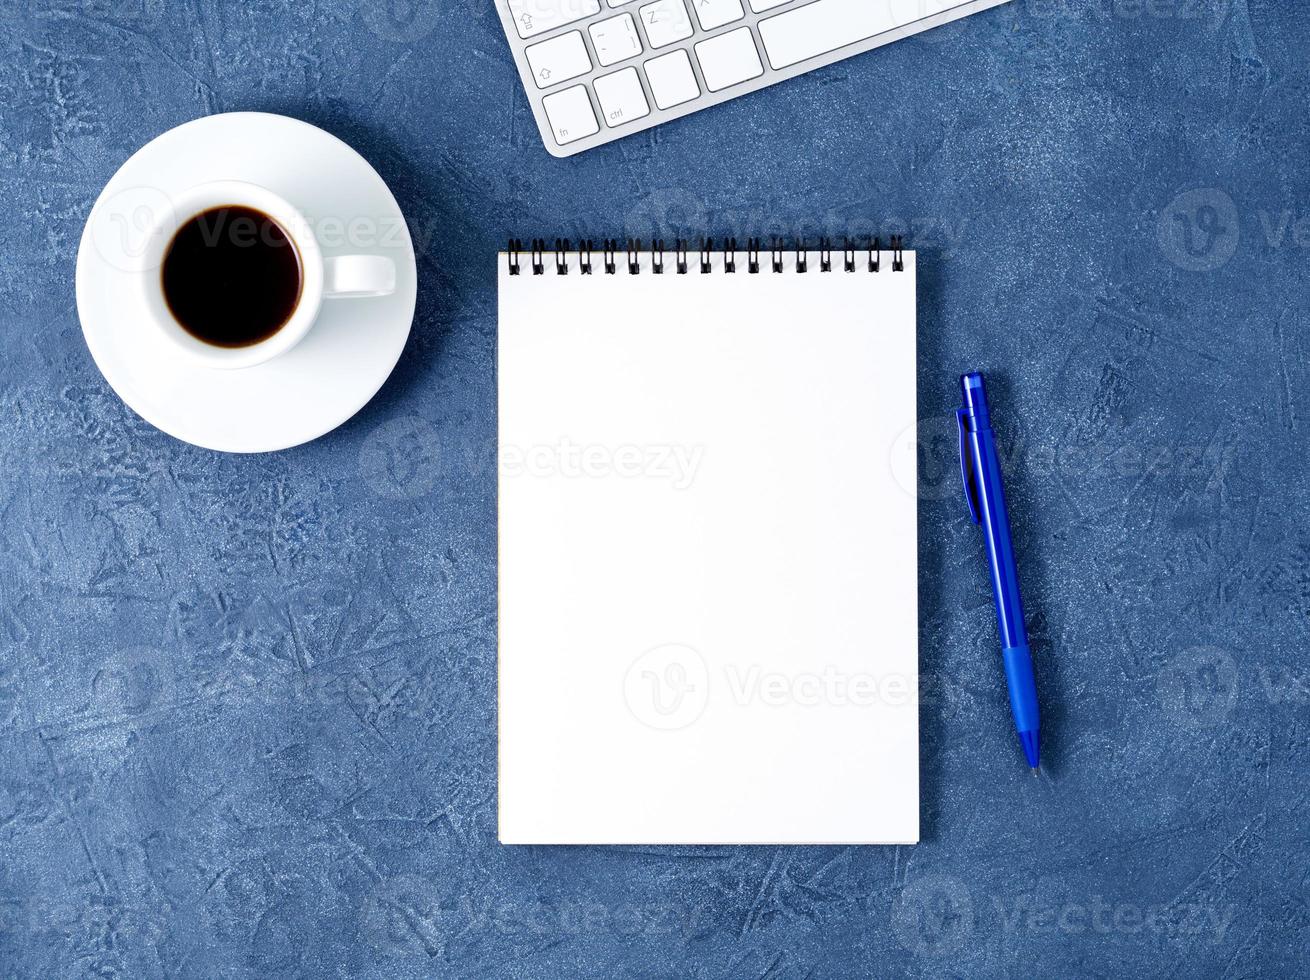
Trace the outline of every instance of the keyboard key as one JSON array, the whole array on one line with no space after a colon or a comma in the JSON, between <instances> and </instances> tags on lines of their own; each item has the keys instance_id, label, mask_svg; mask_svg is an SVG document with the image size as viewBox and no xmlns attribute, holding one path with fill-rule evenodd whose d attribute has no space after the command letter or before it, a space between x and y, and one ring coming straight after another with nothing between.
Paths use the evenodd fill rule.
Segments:
<instances>
[{"instance_id":1,"label":"keyboard key","mask_svg":"<svg viewBox=\"0 0 1310 980\"><path fill-rule=\"evenodd\" d=\"M580 31L573 31L526 48L526 54L538 88L545 88L566 80L585 74L592 69L592 64Z\"/></svg>"},{"instance_id":2,"label":"keyboard key","mask_svg":"<svg viewBox=\"0 0 1310 980\"><path fill-rule=\"evenodd\" d=\"M650 110L636 68L629 67L613 74L595 79L593 83L606 122L612 128L648 115Z\"/></svg>"},{"instance_id":3,"label":"keyboard key","mask_svg":"<svg viewBox=\"0 0 1310 980\"><path fill-rule=\"evenodd\" d=\"M507 0L520 37L526 39L552 30L563 25L600 12L599 0Z\"/></svg>"},{"instance_id":4,"label":"keyboard key","mask_svg":"<svg viewBox=\"0 0 1310 980\"><path fill-rule=\"evenodd\" d=\"M639 13L651 48L659 48L690 37L693 33L691 21L682 0L657 0L640 8Z\"/></svg>"},{"instance_id":5,"label":"keyboard key","mask_svg":"<svg viewBox=\"0 0 1310 980\"><path fill-rule=\"evenodd\" d=\"M708 31L740 19L745 15L740 0L691 0L702 29Z\"/></svg>"},{"instance_id":6,"label":"keyboard key","mask_svg":"<svg viewBox=\"0 0 1310 980\"><path fill-rule=\"evenodd\" d=\"M688 53L684 50L678 50L646 62L644 67L654 101L660 109L668 109L692 100L701 94Z\"/></svg>"},{"instance_id":7,"label":"keyboard key","mask_svg":"<svg viewBox=\"0 0 1310 980\"><path fill-rule=\"evenodd\" d=\"M711 92L716 92L763 74L763 67L749 27L740 29L697 43L695 47L706 85ZM869 0L858 0L862 3Z\"/></svg>"},{"instance_id":8,"label":"keyboard key","mask_svg":"<svg viewBox=\"0 0 1310 980\"><path fill-rule=\"evenodd\" d=\"M753 12L760 13L773 9L791 1L792 0L750 0L750 5Z\"/></svg>"},{"instance_id":9,"label":"keyboard key","mask_svg":"<svg viewBox=\"0 0 1310 980\"><path fill-rule=\"evenodd\" d=\"M542 104L550 121L554 137L559 145L564 145L597 133L600 127L593 110L585 85L578 85L543 97Z\"/></svg>"},{"instance_id":10,"label":"keyboard key","mask_svg":"<svg viewBox=\"0 0 1310 980\"><path fill-rule=\"evenodd\" d=\"M927 0L911 3L905 1L873 3L868 0L817 0L809 5L784 12L760 22L758 28L770 62L775 69L782 69L906 25L918 19L961 6L964 0Z\"/></svg>"},{"instance_id":11,"label":"keyboard key","mask_svg":"<svg viewBox=\"0 0 1310 980\"><path fill-rule=\"evenodd\" d=\"M625 14L591 25L589 29L599 62L603 66L609 66L641 53L642 49L636 28L631 14Z\"/></svg>"}]
</instances>

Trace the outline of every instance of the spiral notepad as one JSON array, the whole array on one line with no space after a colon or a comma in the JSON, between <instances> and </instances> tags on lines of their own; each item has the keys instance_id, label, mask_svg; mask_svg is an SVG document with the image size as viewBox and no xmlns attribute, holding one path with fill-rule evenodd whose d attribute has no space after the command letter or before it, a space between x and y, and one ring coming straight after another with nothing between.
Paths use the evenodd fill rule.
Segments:
<instances>
[{"instance_id":1,"label":"spiral notepad","mask_svg":"<svg viewBox=\"0 0 1310 980\"><path fill-rule=\"evenodd\" d=\"M907 843L918 840L917 602L915 462L915 253L870 242L797 246L582 243L514 243L499 258L499 834L505 844Z\"/></svg>"}]
</instances>

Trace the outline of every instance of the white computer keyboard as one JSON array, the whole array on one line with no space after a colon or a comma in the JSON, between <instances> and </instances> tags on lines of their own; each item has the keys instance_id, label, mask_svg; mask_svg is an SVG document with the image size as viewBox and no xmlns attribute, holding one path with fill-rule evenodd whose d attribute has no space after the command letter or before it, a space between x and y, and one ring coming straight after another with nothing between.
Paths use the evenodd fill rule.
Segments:
<instances>
[{"instance_id":1,"label":"white computer keyboard","mask_svg":"<svg viewBox=\"0 0 1310 980\"><path fill-rule=\"evenodd\" d=\"M556 156L568 156L956 19L1001 4L1009 0L495 0L547 149Z\"/></svg>"}]
</instances>

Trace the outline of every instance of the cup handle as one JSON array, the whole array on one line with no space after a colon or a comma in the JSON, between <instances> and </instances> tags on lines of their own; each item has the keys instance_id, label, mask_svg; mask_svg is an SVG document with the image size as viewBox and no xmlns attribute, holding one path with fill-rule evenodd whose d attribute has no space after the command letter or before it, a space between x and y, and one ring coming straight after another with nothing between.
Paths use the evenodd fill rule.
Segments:
<instances>
[{"instance_id":1,"label":"cup handle","mask_svg":"<svg viewBox=\"0 0 1310 980\"><path fill-rule=\"evenodd\" d=\"M396 288L396 265L390 257L375 255L349 255L326 258L324 262L324 296L330 298L349 298L378 297L392 294Z\"/></svg>"}]
</instances>

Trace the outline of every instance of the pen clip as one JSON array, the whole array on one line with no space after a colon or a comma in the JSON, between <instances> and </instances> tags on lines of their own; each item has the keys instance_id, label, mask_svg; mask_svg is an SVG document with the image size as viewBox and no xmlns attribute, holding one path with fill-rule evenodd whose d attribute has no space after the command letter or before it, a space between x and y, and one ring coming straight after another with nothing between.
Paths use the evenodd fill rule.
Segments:
<instances>
[{"instance_id":1,"label":"pen clip","mask_svg":"<svg viewBox=\"0 0 1310 980\"><path fill-rule=\"evenodd\" d=\"M980 524L980 517L974 466L971 463L970 443L967 430L967 411L961 407L957 412L961 474L965 498L972 523Z\"/></svg>"}]
</instances>

